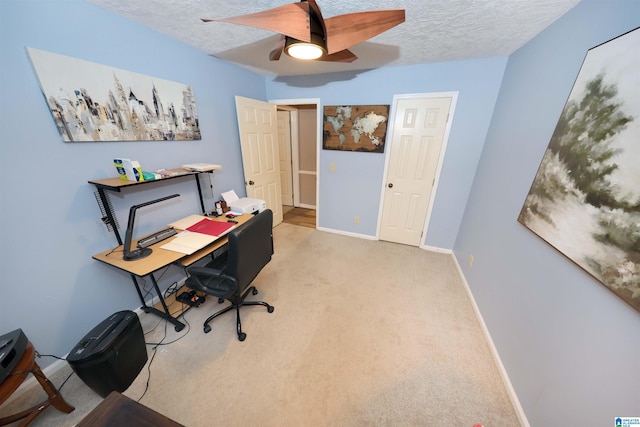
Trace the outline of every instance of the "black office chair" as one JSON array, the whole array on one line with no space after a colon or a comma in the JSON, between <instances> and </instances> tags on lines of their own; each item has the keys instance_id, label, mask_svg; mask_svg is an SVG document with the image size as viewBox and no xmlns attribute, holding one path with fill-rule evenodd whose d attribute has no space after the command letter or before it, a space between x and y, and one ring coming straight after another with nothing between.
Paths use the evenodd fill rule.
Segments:
<instances>
[{"instance_id":1,"label":"black office chair","mask_svg":"<svg viewBox=\"0 0 640 427\"><path fill-rule=\"evenodd\" d=\"M246 334L242 332L240 314L240 307L251 305L261 305L266 307L269 313L274 312L274 307L262 301L244 301L250 292L255 296L258 292L254 286L249 286L265 265L270 262L273 252L273 242L272 233L273 215L272 211L267 209L228 233L228 251L203 267L188 267L187 272L189 276L185 284L191 288L219 298L219 302L223 302L224 298L232 304L207 318L203 325L205 333L211 332L211 328L209 324L213 319L235 308L237 315L237 333L239 341L244 341Z\"/></svg>"}]
</instances>

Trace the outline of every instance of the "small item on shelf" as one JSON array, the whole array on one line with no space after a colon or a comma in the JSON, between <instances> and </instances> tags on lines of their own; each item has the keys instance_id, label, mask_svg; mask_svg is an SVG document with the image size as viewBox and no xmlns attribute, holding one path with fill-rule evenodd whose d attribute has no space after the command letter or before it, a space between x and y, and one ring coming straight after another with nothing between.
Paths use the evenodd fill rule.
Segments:
<instances>
[{"instance_id":1,"label":"small item on shelf","mask_svg":"<svg viewBox=\"0 0 640 427\"><path fill-rule=\"evenodd\" d=\"M208 172L221 169L220 165L211 164L207 163L193 163L191 164L186 164L181 166L184 168L193 171L204 172Z\"/></svg>"},{"instance_id":2,"label":"small item on shelf","mask_svg":"<svg viewBox=\"0 0 640 427\"><path fill-rule=\"evenodd\" d=\"M145 180L143 174L142 169L139 162L134 160L126 159L120 159L116 158L114 161L114 165L116 168L119 175L120 179L124 180L140 182Z\"/></svg>"},{"instance_id":3,"label":"small item on shelf","mask_svg":"<svg viewBox=\"0 0 640 427\"><path fill-rule=\"evenodd\" d=\"M142 173L143 175L144 181L147 181L159 179L162 177L158 174L157 174L150 172L143 171Z\"/></svg>"},{"instance_id":4,"label":"small item on shelf","mask_svg":"<svg viewBox=\"0 0 640 427\"><path fill-rule=\"evenodd\" d=\"M156 174L160 176L160 178L164 178L170 177L179 176L192 173L193 172L184 168L175 168L170 170L164 169L160 169L155 172Z\"/></svg>"},{"instance_id":5,"label":"small item on shelf","mask_svg":"<svg viewBox=\"0 0 640 427\"><path fill-rule=\"evenodd\" d=\"M225 213L230 211L230 208L224 200L220 200L215 202L215 212L216 216L220 216L224 214Z\"/></svg>"}]
</instances>

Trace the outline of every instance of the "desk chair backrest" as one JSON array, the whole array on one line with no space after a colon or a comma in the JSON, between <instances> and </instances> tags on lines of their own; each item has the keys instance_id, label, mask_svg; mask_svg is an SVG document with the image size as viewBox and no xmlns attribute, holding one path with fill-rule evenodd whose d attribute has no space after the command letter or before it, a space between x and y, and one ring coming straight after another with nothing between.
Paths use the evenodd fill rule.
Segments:
<instances>
[{"instance_id":1,"label":"desk chair backrest","mask_svg":"<svg viewBox=\"0 0 640 427\"><path fill-rule=\"evenodd\" d=\"M273 213L268 208L237 228L228 233L228 245L227 264L224 273L237 279L238 289L240 291L248 286L258 274L265 265L270 262L273 252L273 240L272 235Z\"/></svg>"}]
</instances>

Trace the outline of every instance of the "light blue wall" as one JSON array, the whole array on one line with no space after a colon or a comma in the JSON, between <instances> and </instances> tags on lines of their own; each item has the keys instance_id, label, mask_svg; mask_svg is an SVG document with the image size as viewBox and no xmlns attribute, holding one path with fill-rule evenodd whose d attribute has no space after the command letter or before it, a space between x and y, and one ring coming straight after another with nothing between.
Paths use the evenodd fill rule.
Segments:
<instances>
[{"instance_id":1,"label":"light blue wall","mask_svg":"<svg viewBox=\"0 0 640 427\"><path fill-rule=\"evenodd\" d=\"M282 78L267 81L267 94L270 99L320 98L321 105L352 105L391 104L395 94L446 92L460 92L425 244L437 248L452 249L455 241L493 110L507 58L488 58L475 60L385 68L358 73L339 73L328 75ZM318 225L324 228L375 237L383 183L384 161L390 150L386 149L384 154L321 150L319 172L320 188ZM336 172L328 172L332 163L336 164ZM357 215L362 220L357 225L352 221Z\"/></svg>"},{"instance_id":2,"label":"light blue wall","mask_svg":"<svg viewBox=\"0 0 640 427\"><path fill-rule=\"evenodd\" d=\"M175 167L185 163L206 162L222 164L224 169L215 175L215 194L232 188L245 195L234 101L235 95L266 99L264 78L213 58L202 52L118 17L83 1L35 1L3 0L0 4L0 50L2 57L0 84L0 222L3 227L0 262L0 331L5 332L21 327L40 353L63 356L90 329L114 311L139 307L139 301L128 275L94 261L90 256L116 245L115 237L105 231L89 180L115 176L112 159L119 156L139 160L146 170ZM64 143L56 130L25 51L27 46L191 85L195 93L202 135L202 141L180 142L132 142ZM196 213L199 206L194 196L195 184L191 179L178 179L143 192L135 191L112 197L122 227L126 227L128 206L176 192L183 195L158 209L138 210L142 231L155 231L180 214ZM181 272L169 269L160 282L163 287L169 285ZM47 366L51 361L43 360L42 365Z\"/></svg>"},{"instance_id":3,"label":"light blue wall","mask_svg":"<svg viewBox=\"0 0 640 427\"><path fill-rule=\"evenodd\" d=\"M587 50L640 25L640 3L636 0L584 1L510 57L491 125L454 251L456 255L526 414L532 426L550 427L574 425L603 426L612 425L615 416L638 416L640 412L640 315L597 281L519 223L517 217ZM475 259L472 268L465 262L473 254Z\"/></svg>"}]
</instances>

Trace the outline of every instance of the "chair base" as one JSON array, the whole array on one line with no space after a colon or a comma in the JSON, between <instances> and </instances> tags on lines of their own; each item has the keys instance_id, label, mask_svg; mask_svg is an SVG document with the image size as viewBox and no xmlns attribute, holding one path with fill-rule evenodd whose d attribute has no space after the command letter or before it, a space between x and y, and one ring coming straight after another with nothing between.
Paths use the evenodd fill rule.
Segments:
<instances>
[{"instance_id":1,"label":"chair base","mask_svg":"<svg viewBox=\"0 0 640 427\"><path fill-rule=\"evenodd\" d=\"M246 333L242 332L242 328L240 314L240 307L247 306L263 306L267 308L268 313L272 313L274 311L274 307L263 301L245 301L245 299L250 293L253 295L257 295L258 291L255 286L251 286L245 290L245 291L240 298L234 298L228 299L232 304L208 317L203 324L203 329L205 333L209 333L211 330L210 322L217 317L234 309L236 310L237 326L237 333L239 341L244 341L246 337ZM219 298L219 303L222 302Z\"/></svg>"}]
</instances>

